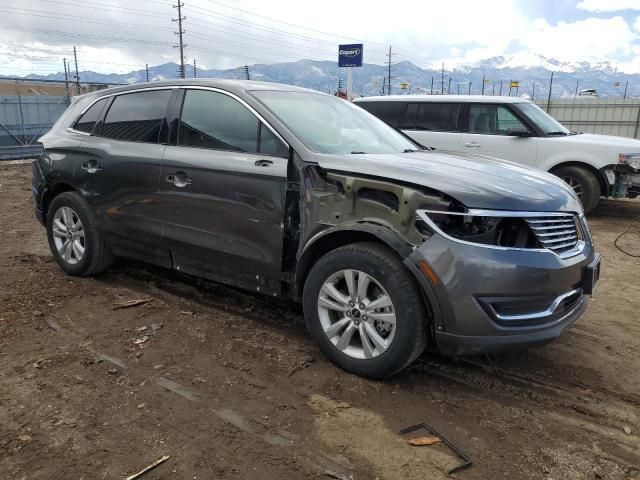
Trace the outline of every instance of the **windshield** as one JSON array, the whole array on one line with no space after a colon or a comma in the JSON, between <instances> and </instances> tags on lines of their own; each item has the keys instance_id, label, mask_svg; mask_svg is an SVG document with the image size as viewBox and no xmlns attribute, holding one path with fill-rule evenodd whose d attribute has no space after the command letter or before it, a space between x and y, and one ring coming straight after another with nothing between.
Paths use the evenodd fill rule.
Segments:
<instances>
[{"instance_id":1,"label":"windshield","mask_svg":"<svg viewBox=\"0 0 640 480\"><path fill-rule=\"evenodd\" d=\"M531 103L515 103L514 106L522 112L546 135L570 135L571 131L569 130L545 112L535 104Z\"/></svg>"},{"instance_id":2,"label":"windshield","mask_svg":"<svg viewBox=\"0 0 640 480\"><path fill-rule=\"evenodd\" d=\"M317 153L346 155L351 154L380 154L399 153L421 149L417 145L376 117L345 100L327 95L302 92L276 91L255 91L251 93L257 98L276 116L287 126L306 147Z\"/></svg>"}]
</instances>

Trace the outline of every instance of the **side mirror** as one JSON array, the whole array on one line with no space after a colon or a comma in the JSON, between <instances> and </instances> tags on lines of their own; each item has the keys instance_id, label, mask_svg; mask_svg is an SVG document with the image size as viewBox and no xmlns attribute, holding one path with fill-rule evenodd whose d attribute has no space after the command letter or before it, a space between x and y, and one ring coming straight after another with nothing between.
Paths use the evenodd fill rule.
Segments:
<instances>
[{"instance_id":1,"label":"side mirror","mask_svg":"<svg viewBox=\"0 0 640 480\"><path fill-rule=\"evenodd\" d=\"M525 128L508 128L506 132L507 137L508 136L521 137L530 137L532 136L532 132Z\"/></svg>"}]
</instances>

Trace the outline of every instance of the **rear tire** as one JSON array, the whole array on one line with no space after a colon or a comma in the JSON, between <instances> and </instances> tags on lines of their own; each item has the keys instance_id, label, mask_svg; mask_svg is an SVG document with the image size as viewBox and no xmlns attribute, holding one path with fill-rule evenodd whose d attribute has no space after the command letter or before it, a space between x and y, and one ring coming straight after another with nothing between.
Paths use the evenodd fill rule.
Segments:
<instances>
[{"instance_id":1,"label":"rear tire","mask_svg":"<svg viewBox=\"0 0 640 480\"><path fill-rule=\"evenodd\" d=\"M64 192L53 199L48 209L46 224L47 233L50 249L58 265L68 274L74 276L88 276L100 273L108 269L113 260L113 255L97 227L94 215L86 201L77 192Z\"/></svg>"},{"instance_id":2,"label":"rear tire","mask_svg":"<svg viewBox=\"0 0 640 480\"><path fill-rule=\"evenodd\" d=\"M361 376L372 378L384 378L394 375L408 366L424 351L427 343L427 314L419 289L413 277L393 252L383 246L373 243L357 243L341 247L326 254L314 264L305 282L303 294L303 305L306 325L312 336L323 352L332 361L343 369ZM344 340L346 333L350 340Z\"/></svg>"},{"instance_id":3,"label":"rear tire","mask_svg":"<svg viewBox=\"0 0 640 480\"><path fill-rule=\"evenodd\" d=\"M585 213L590 213L595 209L599 202L601 193L600 183L593 173L583 167L575 166L565 166L552 171L553 174L559 177L571 186L579 197L582 203L583 207Z\"/></svg>"}]
</instances>

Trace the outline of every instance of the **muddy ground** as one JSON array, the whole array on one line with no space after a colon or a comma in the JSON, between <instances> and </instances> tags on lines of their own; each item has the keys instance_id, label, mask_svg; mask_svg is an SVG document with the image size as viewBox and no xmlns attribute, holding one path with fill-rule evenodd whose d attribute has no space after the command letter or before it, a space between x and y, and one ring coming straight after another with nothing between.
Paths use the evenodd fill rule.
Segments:
<instances>
[{"instance_id":1,"label":"muddy ground","mask_svg":"<svg viewBox=\"0 0 640 480\"><path fill-rule=\"evenodd\" d=\"M474 465L451 476L460 479L604 479L621 480L640 479L640 259L626 256L613 247L614 238L640 213L640 202L605 202L589 220L598 247L604 258L601 284L586 314L554 344L515 355L457 359L426 353L412 368L388 381L368 381L343 372L325 360L306 334L299 306L184 277L144 265L120 261L105 275L87 279L67 278L51 259L43 230L32 215L29 165L0 165L0 479L123 479L165 455L171 457L143 479L346 479L440 479L458 461L443 444L411 448L399 433L402 428L427 421L470 455ZM640 224L621 240L621 245L640 255ZM150 299L145 305L114 310L115 305L133 299Z\"/></svg>"}]
</instances>

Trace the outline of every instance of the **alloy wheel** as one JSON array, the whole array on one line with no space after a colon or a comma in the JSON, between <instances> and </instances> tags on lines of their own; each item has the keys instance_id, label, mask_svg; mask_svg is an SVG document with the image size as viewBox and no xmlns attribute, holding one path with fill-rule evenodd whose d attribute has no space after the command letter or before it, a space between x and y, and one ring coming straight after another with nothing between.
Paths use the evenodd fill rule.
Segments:
<instances>
[{"instance_id":1,"label":"alloy wheel","mask_svg":"<svg viewBox=\"0 0 640 480\"><path fill-rule=\"evenodd\" d=\"M582 184L579 180L574 177L570 176L563 176L562 179L566 183L572 188L578 197L578 198L582 199L583 193L583 189Z\"/></svg>"},{"instance_id":2,"label":"alloy wheel","mask_svg":"<svg viewBox=\"0 0 640 480\"><path fill-rule=\"evenodd\" d=\"M56 211L54 215L52 229L53 238L55 246L61 258L69 264L74 265L80 262L84 256L85 252L85 237L84 228L76 212L69 207L63 206Z\"/></svg>"},{"instance_id":3,"label":"alloy wheel","mask_svg":"<svg viewBox=\"0 0 640 480\"><path fill-rule=\"evenodd\" d=\"M396 330L396 314L391 298L384 288L372 276L360 271L348 269L334 273L324 282L318 297L318 312L322 328L325 334L338 350L352 358L367 359L377 357L386 351L393 341Z\"/></svg>"}]
</instances>

